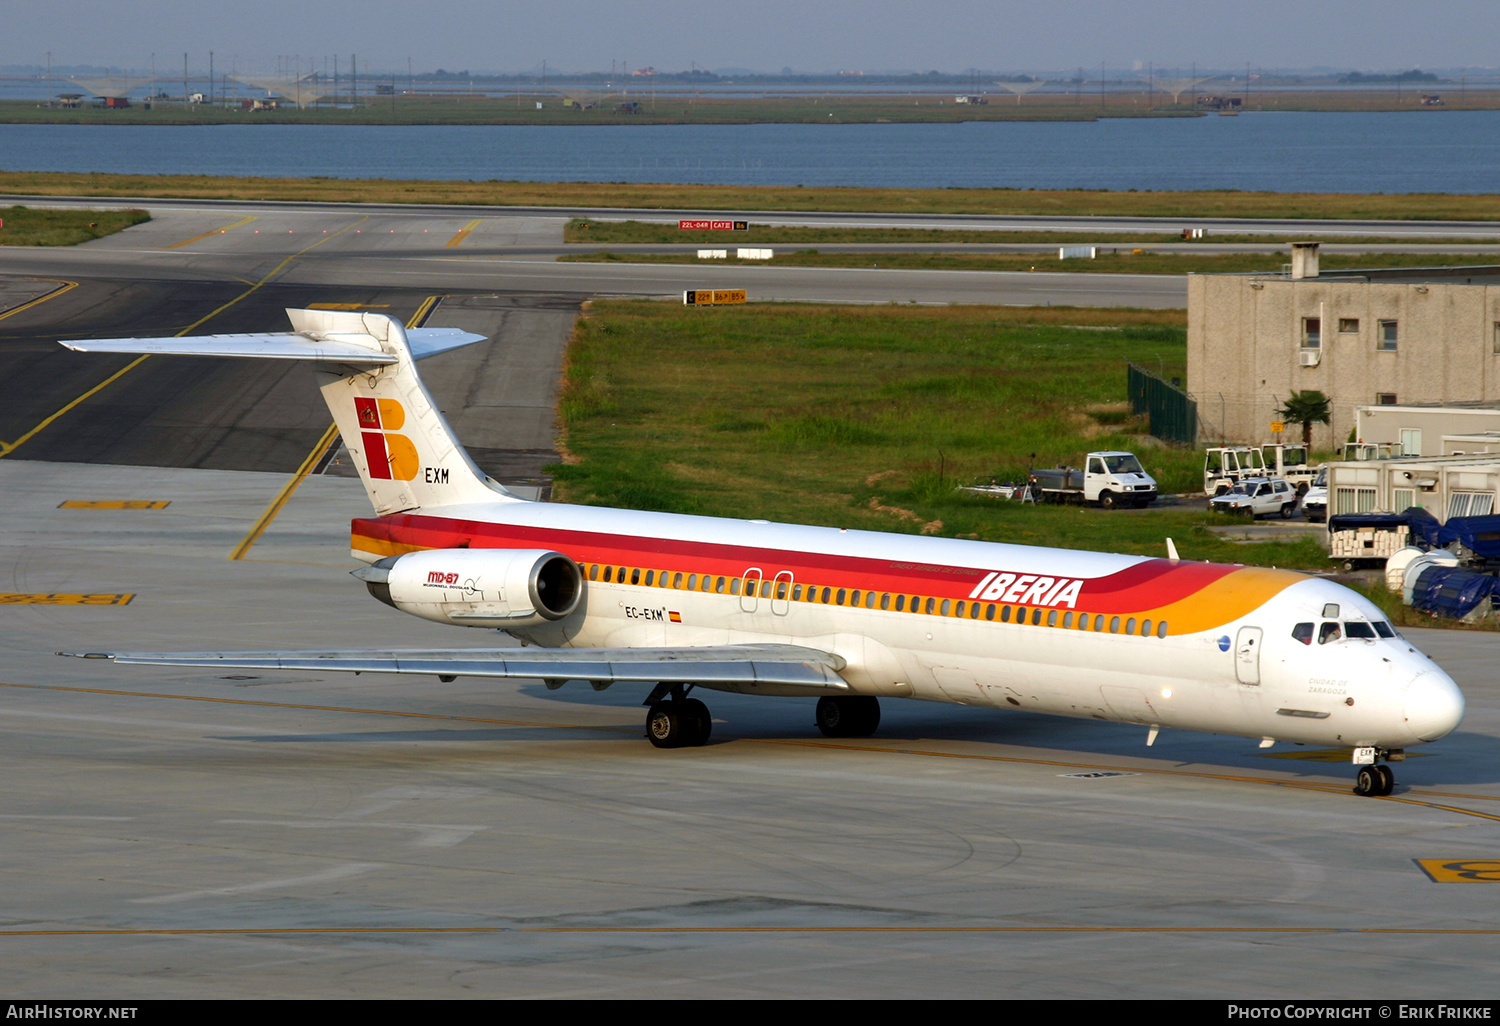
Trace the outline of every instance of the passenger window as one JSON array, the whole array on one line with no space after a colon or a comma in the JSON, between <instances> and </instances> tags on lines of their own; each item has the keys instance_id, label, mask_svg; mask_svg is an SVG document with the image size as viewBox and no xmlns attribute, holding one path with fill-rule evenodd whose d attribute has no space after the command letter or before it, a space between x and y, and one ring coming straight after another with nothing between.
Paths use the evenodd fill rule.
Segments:
<instances>
[{"instance_id":1,"label":"passenger window","mask_svg":"<svg viewBox=\"0 0 1500 1026\"><path fill-rule=\"evenodd\" d=\"M725 590L726 579L721 576L716 579L715 590L718 593L722 594Z\"/></svg>"},{"instance_id":2,"label":"passenger window","mask_svg":"<svg viewBox=\"0 0 1500 1026\"><path fill-rule=\"evenodd\" d=\"M690 574L688 580L688 591L696 590L697 582L697 574Z\"/></svg>"},{"instance_id":3,"label":"passenger window","mask_svg":"<svg viewBox=\"0 0 1500 1026\"><path fill-rule=\"evenodd\" d=\"M630 578L630 583L637 586L640 582L641 572L639 568L632 568Z\"/></svg>"},{"instance_id":4,"label":"passenger window","mask_svg":"<svg viewBox=\"0 0 1500 1026\"><path fill-rule=\"evenodd\" d=\"M994 621L996 610L995 604L991 603L986 606L985 615L986 619L990 621Z\"/></svg>"},{"instance_id":5,"label":"passenger window","mask_svg":"<svg viewBox=\"0 0 1500 1026\"><path fill-rule=\"evenodd\" d=\"M1006 623L1010 622L1012 610L1010 606L1001 606L1000 613L1001 622Z\"/></svg>"},{"instance_id":6,"label":"passenger window","mask_svg":"<svg viewBox=\"0 0 1500 1026\"><path fill-rule=\"evenodd\" d=\"M829 604L832 600L832 590L826 586L822 591L821 602L824 604Z\"/></svg>"},{"instance_id":7,"label":"passenger window","mask_svg":"<svg viewBox=\"0 0 1500 1026\"><path fill-rule=\"evenodd\" d=\"M1296 624L1292 631L1292 637L1297 641L1305 645L1311 645L1314 634L1314 624L1310 622Z\"/></svg>"},{"instance_id":8,"label":"passenger window","mask_svg":"<svg viewBox=\"0 0 1500 1026\"><path fill-rule=\"evenodd\" d=\"M1117 615L1111 618L1109 626L1110 633L1119 633L1120 619Z\"/></svg>"},{"instance_id":9,"label":"passenger window","mask_svg":"<svg viewBox=\"0 0 1500 1026\"><path fill-rule=\"evenodd\" d=\"M1141 630L1141 637L1150 637L1152 633L1152 622L1149 618L1142 621Z\"/></svg>"},{"instance_id":10,"label":"passenger window","mask_svg":"<svg viewBox=\"0 0 1500 1026\"><path fill-rule=\"evenodd\" d=\"M1073 624L1074 614L1071 612L1066 612L1063 617L1063 621L1062 626L1066 629L1072 628Z\"/></svg>"},{"instance_id":11,"label":"passenger window","mask_svg":"<svg viewBox=\"0 0 1500 1026\"><path fill-rule=\"evenodd\" d=\"M606 583L611 583L613 567L611 566L605 566L603 580Z\"/></svg>"},{"instance_id":12,"label":"passenger window","mask_svg":"<svg viewBox=\"0 0 1500 1026\"><path fill-rule=\"evenodd\" d=\"M1039 607L1033 609L1031 621L1032 625L1039 625L1041 624L1043 610Z\"/></svg>"},{"instance_id":13,"label":"passenger window","mask_svg":"<svg viewBox=\"0 0 1500 1026\"><path fill-rule=\"evenodd\" d=\"M943 599L941 605L940 615L946 616L949 614L950 606L950 600Z\"/></svg>"},{"instance_id":14,"label":"passenger window","mask_svg":"<svg viewBox=\"0 0 1500 1026\"><path fill-rule=\"evenodd\" d=\"M934 611L935 605L935 599L931 597L926 599L925 612L927 615L931 615Z\"/></svg>"},{"instance_id":15,"label":"passenger window","mask_svg":"<svg viewBox=\"0 0 1500 1026\"><path fill-rule=\"evenodd\" d=\"M683 576L680 572L673 575L672 587L675 589L680 589L682 585Z\"/></svg>"},{"instance_id":16,"label":"passenger window","mask_svg":"<svg viewBox=\"0 0 1500 1026\"><path fill-rule=\"evenodd\" d=\"M1054 609L1048 612L1047 619L1047 625L1050 627L1055 627L1058 619L1058 611Z\"/></svg>"},{"instance_id":17,"label":"passenger window","mask_svg":"<svg viewBox=\"0 0 1500 1026\"><path fill-rule=\"evenodd\" d=\"M905 595L897 595L895 609L899 612L905 612Z\"/></svg>"},{"instance_id":18,"label":"passenger window","mask_svg":"<svg viewBox=\"0 0 1500 1026\"><path fill-rule=\"evenodd\" d=\"M1135 632L1135 627L1136 623L1135 618L1132 617L1127 619L1125 627L1125 633L1132 636Z\"/></svg>"},{"instance_id":19,"label":"passenger window","mask_svg":"<svg viewBox=\"0 0 1500 1026\"><path fill-rule=\"evenodd\" d=\"M1325 622L1320 629L1318 640L1320 645L1339 640L1341 636L1340 625L1336 622Z\"/></svg>"},{"instance_id":20,"label":"passenger window","mask_svg":"<svg viewBox=\"0 0 1500 1026\"><path fill-rule=\"evenodd\" d=\"M1168 633L1168 625L1164 620L1158 624L1156 633L1158 638L1165 638Z\"/></svg>"},{"instance_id":21,"label":"passenger window","mask_svg":"<svg viewBox=\"0 0 1500 1026\"><path fill-rule=\"evenodd\" d=\"M851 592L850 603L851 605L857 607L861 604L861 593L858 589Z\"/></svg>"},{"instance_id":22,"label":"passenger window","mask_svg":"<svg viewBox=\"0 0 1500 1026\"><path fill-rule=\"evenodd\" d=\"M775 598L779 600L786 600L788 592L788 583L785 579L777 581Z\"/></svg>"},{"instance_id":23,"label":"passenger window","mask_svg":"<svg viewBox=\"0 0 1500 1026\"><path fill-rule=\"evenodd\" d=\"M772 585L770 581L762 581L760 597L765 598L770 598L772 591Z\"/></svg>"},{"instance_id":24,"label":"passenger window","mask_svg":"<svg viewBox=\"0 0 1500 1026\"><path fill-rule=\"evenodd\" d=\"M599 564L595 564L589 567L589 579L597 581L599 578Z\"/></svg>"},{"instance_id":25,"label":"passenger window","mask_svg":"<svg viewBox=\"0 0 1500 1026\"><path fill-rule=\"evenodd\" d=\"M845 604L846 596L846 589L839 589L836 596L836 603L841 606Z\"/></svg>"},{"instance_id":26,"label":"passenger window","mask_svg":"<svg viewBox=\"0 0 1500 1026\"><path fill-rule=\"evenodd\" d=\"M737 577L730 579L730 593L733 595L740 595L741 579Z\"/></svg>"}]
</instances>

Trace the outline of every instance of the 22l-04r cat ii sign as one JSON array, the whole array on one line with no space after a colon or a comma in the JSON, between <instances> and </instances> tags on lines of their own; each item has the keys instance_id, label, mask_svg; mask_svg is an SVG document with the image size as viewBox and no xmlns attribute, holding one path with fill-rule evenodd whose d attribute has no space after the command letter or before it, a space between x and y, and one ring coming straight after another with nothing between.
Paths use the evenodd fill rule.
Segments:
<instances>
[{"instance_id":1,"label":"22l-04r cat ii sign","mask_svg":"<svg viewBox=\"0 0 1500 1026\"><path fill-rule=\"evenodd\" d=\"M661 749L705 743L712 723L695 690L818 698L817 726L830 736L864 736L878 729L880 699L908 698L1141 724L1150 740L1164 727L1347 748L1358 765L1357 792L1387 794L1394 783L1388 763L1451 732L1462 720L1465 699L1445 672L1395 632L1375 604L1336 583L1282 570L1125 555L526 501L486 477L471 461L419 378L416 360L483 339L454 329L412 329L375 313L290 309L293 333L62 343L83 352L219 355L303 360L311 364L376 513L351 522L351 553L368 564L355 572L375 597L395 608L441 624L504 631L529 647L481 650L117 653L119 663L510 678L542 678L553 688L575 679L603 687L641 685L647 692L647 736Z\"/></svg>"}]
</instances>

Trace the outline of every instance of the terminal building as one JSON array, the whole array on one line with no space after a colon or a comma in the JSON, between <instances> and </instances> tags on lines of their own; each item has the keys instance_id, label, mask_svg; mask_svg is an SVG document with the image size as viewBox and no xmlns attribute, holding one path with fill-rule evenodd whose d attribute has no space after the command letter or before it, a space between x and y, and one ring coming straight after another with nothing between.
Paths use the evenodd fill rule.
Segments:
<instances>
[{"instance_id":1,"label":"terminal building","mask_svg":"<svg viewBox=\"0 0 1500 1026\"><path fill-rule=\"evenodd\" d=\"M1320 273L1317 243L1294 243L1291 265L1272 273L1188 275L1188 393L1197 405L1199 443L1261 444L1270 438L1278 407L1293 392L1316 390L1330 398L1330 425L1313 424L1312 444L1323 449L1340 447L1355 427L1358 406L1500 406L1500 266L1346 270Z\"/></svg>"}]
</instances>

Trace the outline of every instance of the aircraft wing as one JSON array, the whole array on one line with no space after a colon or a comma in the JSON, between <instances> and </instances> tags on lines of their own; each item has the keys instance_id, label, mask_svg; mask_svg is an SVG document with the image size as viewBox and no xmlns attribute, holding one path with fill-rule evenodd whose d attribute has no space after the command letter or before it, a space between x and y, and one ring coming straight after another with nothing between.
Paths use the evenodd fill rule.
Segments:
<instances>
[{"instance_id":1,"label":"aircraft wing","mask_svg":"<svg viewBox=\"0 0 1500 1026\"><path fill-rule=\"evenodd\" d=\"M834 654L802 646L766 644L672 648L544 649L539 648L432 650L255 652L72 653L83 658L107 658L121 664L369 673L590 681L596 683L632 682L693 684L715 690L778 695L848 694L849 688L838 672L846 666L845 660Z\"/></svg>"}]
</instances>

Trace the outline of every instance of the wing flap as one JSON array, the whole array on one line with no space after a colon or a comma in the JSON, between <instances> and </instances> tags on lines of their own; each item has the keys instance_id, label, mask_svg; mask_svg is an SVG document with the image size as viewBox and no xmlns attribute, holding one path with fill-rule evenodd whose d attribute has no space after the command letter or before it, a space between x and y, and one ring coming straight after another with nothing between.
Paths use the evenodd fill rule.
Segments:
<instances>
[{"instance_id":1,"label":"wing flap","mask_svg":"<svg viewBox=\"0 0 1500 1026\"><path fill-rule=\"evenodd\" d=\"M121 664L398 674L503 678L582 680L594 682L683 683L724 690L812 694L848 692L848 686L839 674L846 664L839 655L789 644L639 649L392 650L388 651L89 653L91 657L105 656Z\"/></svg>"}]
</instances>

